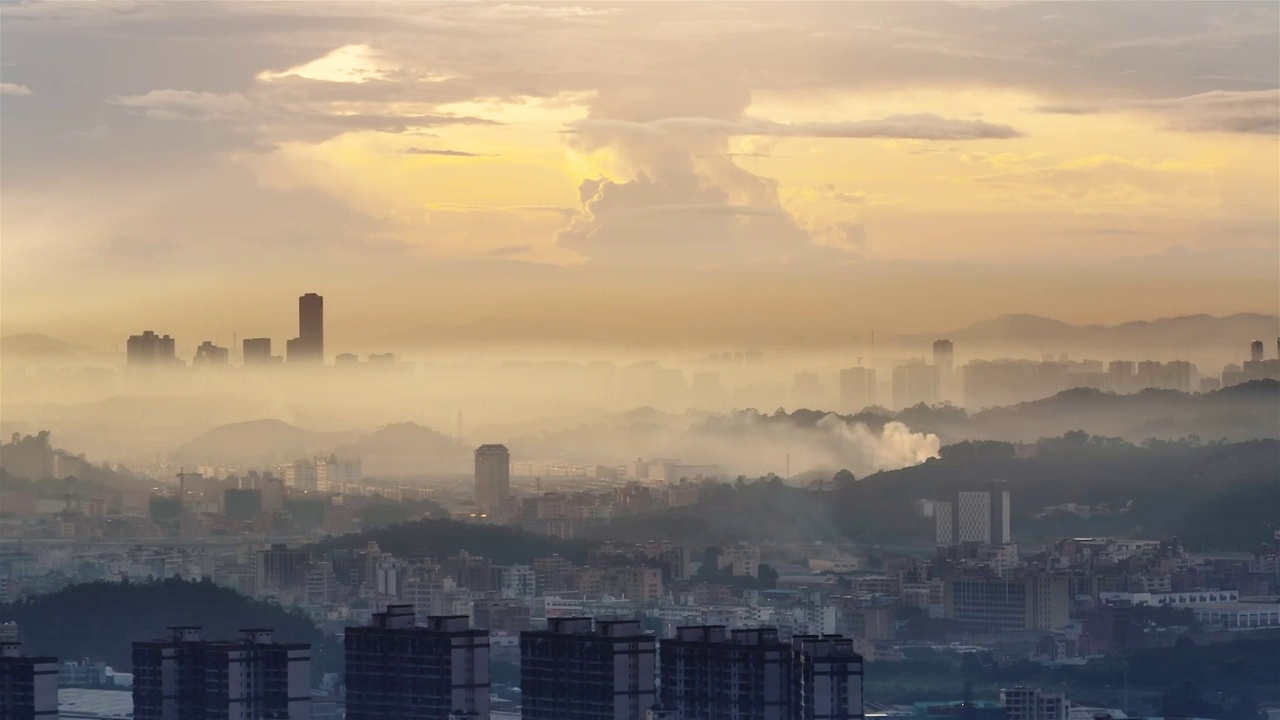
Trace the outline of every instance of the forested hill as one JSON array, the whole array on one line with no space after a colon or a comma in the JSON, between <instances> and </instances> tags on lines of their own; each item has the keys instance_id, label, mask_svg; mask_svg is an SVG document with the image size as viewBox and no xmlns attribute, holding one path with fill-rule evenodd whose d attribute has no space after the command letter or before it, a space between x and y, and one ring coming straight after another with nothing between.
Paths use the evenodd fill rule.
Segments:
<instances>
[{"instance_id":1,"label":"forested hill","mask_svg":"<svg viewBox=\"0 0 1280 720\"><path fill-rule=\"evenodd\" d=\"M311 643L314 675L339 670L341 662L341 647L332 638L326 639L307 616L272 603L256 600L207 581L189 581L174 578L158 581L109 583L97 582L74 585L53 593L23 599L12 603L0 604L0 623L16 620L21 630L26 652L33 655L51 655L67 661L83 657L102 662L122 672L132 668L131 642L163 637L168 626L202 625L206 639L236 639L240 628L273 628L276 641Z\"/></svg>"},{"instance_id":2,"label":"forested hill","mask_svg":"<svg viewBox=\"0 0 1280 720\"><path fill-rule=\"evenodd\" d=\"M441 561L462 551L488 558L496 564L530 564L534 559L558 554L580 563L585 561L589 543L565 540L527 532L516 528L493 525L481 525L442 519L428 519L393 525L334 538L321 544L320 549L363 549L370 542L376 542L381 549L400 557L428 556Z\"/></svg>"},{"instance_id":3,"label":"forested hill","mask_svg":"<svg viewBox=\"0 0 1280 720\"><path fill-rule=\"evenodd\" d=\"M1015 445L996 442L963 443L942 448L942 457L912 467L878 473L857 481L846 472L817 488L790 487L777 480L705 488L697 505L620 519L598 533L599 538L640 540L656 537L709 545L740 539L878 543L925 542L931 535L931 521L920 513L920 500L943 499L961 489L1002 489L1011 491L1015 539L1035 543L1077 534L1117 534L1151 537L1179 536L1199 549L1252 550L1280 527L1275 510L1280 504L1280 441L1264 440L1232 444L1199 444L1194 441L1149 443L1141 446L1118 440L1071 433L1035 444L1033 457L1017 457ZM1070 503L1091 507L1098 512L1088 519L1062 509L1049 509Z\"/></svg>"}]
</instances>

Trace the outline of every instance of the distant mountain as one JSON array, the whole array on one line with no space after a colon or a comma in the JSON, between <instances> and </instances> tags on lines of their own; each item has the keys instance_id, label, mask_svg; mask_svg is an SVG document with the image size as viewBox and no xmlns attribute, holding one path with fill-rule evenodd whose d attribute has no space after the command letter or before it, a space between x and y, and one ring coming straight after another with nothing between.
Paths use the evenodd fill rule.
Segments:
<instances>
[{"instance_id":1,"label":"distant mountain","mask_svg":"<svg viewBox=\"0 0 1280 720\"><path fill-rule=\"evenodd\" d=\"M307 430L277 419L264 419L221 425L184 443L171 455L175 461L190 463L277 464L320 455L336 454L343 457L357 457L362 460L363 470L368 475L406 475L461 472L472 456L470 446L458 439L411 422L391 424L370 432L318 432Z\"/></svg>"},{"instance_id":2,"label":"distant mountain","mask_svg":"<svg viewBox=\"0 0 1280 720\"><path fill-rule=\"evenodd\" d=\"M91 350L39 333L18 333L0 337L0 354L11 359L62 359L94 354Z\"/></svg>"},{"instance_id":3,"label":"distant mountain","mask_svg":"<svg viewBox=\"0 0 1280 720\"><path fill-rule=\"evenodd\" d=\"M197 463L259 463L270 464L288 462L301 458L308 458L315 454L331 452L340 444L351 440L356 433L330 433L309 431L277 419L261 419L218 426L179 446L173 453L173 459L178 462Z\"/></svg>"},{"instance_id":4,"label":"distant mountain","mask_svg":"<svg viewBox=\"0 0 1280 720\"><path fill-rule=\"evenodd\" d=\"M1280 334L1280 316L1251 313L1241 313L1223 317L1196 315L1129 322L1113 326L1093 325L1074 325L1059 320L1028 314L1007 314L947 332L907 335L895 338L905 343L925 343L941 337L948 338L961 347L1023 349L1027 354L1091 352L1108 359L1125 356L1140 360L1144 357L1184 356L1210 349L1218 351L1237 347L1239 356L1246 357L1250 341L1260 339L1271 344ZM1268 357L1274 350L1274 346L1268 346Z\"/></svg>"},{"instance_id":5,"label":"distant mountain","mask_svg":"<svg viewBox=\"0 0 1280 720\"><path fill-rule=\"evenodd\" d=\"M1280 437L1280 382L1264 380L1226 388L1215 392L1200 394L1163 390L1146 390L1132 395L1120 395L1082 388L1065 391L1041 400L981 411L968 416L961 436L968 439L996 439L1014 441L1032 441L1045 436L1054 436L1076 429L1084 429L1092 434L1124 438L1137 443L1148 438L1175 439L1194 435L1206 440L1228 439L1234 441Z\"/></svg>"},{"instance_id":6,"label":"distant mountain","mask_svg":"<svg viewBox=\"0 0 1280 720\"><path fill-rule=\"evenodd\" d=\"M460 439L411 422L388 425L362 435L350 442L338 446L335 451L342 456L361 457L365 474L382 475L413 475L463 472L471 466L473 448Z\"/></svg>"}]
</instances>

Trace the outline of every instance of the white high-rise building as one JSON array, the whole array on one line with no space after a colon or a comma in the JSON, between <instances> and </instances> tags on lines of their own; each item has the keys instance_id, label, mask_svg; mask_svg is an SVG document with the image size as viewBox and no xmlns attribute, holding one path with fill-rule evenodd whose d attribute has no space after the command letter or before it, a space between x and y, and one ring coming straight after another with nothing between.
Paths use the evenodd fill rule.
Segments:
<instances>
[{"instance_id":1,"label":"white high-rise building","mask_svg":"<svg viewBox=\"0 0 1280 720\"><path fill-rule=\"evenodd\" d=\"M1011 543L1011 512L1010 493L1006 491L959 491L954 501L940 501L934 503L935 531L935 542L940 546L970 543L989 545L1005 545Z\"/></svg>"}]
</instances>

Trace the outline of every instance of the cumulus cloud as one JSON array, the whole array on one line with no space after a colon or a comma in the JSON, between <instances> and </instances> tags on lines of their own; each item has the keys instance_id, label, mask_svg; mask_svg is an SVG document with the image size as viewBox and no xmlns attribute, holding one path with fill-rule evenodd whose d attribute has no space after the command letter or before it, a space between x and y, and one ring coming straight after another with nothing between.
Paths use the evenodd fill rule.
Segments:
<instances>
[{"instance_id":1,"label":"cumulus cloud","mask_svg":"<svg viewBox=\"0 0 1280 720\"><path fill-rule=\"evenodd\" d=\"M591 118L576 121L570 125L568 132L632 133L657 137L681 133L705 133L732 136L754 136L873 139L961 140L1004 139L1020 137L1021 133L1008 125L989 123L985 121L945 118L930 113L894 115L879 119L833 122L812 122L790 123L747 117L737 120L702 117L674 117L644 122Z\"/></svg>"},{"instance_id":2,"label":"cumulus cloud","mask_svg":"<svg viewBox=\"0 0 1280 720\"><path fill-rule=\"evenodd\" d=\"M29 96L34 93L30 88L24 85L14 83L0 82L0 95L21 96Z\"/></svg>"},{"instance_id":3,"label":"cumulus cloud","mask_svg":"<svg viewBox=\"0 0 1280 720\"><path fill-rule=\"evenodd\" d=\"M779 207L743 205L732 202L724 188L708 183L690 168L683 172L668 172L654 179L642 171L633 181L620 182L602 178L585 180L579 188L583 209L557 237L559 243L599 262L637 266L665 265L673 261L696 266L706 266L774 260L807 250L807 237Z\"/></svg>"}]
</instances>

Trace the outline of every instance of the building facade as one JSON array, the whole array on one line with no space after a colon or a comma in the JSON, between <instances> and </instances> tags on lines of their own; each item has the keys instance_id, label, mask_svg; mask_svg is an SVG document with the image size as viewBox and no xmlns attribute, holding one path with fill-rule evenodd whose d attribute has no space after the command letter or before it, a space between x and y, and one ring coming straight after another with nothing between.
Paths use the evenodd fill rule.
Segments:
<instances>
[{"instance_id":1,"label":"building facade","mask_svg":"<svg viewBox=\"0 0 1280 720\"><path fill-rule=\"evenodd\" d=\"M982 575L963 575L946 579L944 583L944 600L945 616L967 629L981 631L1057 630L1069 622L1070 578L1046 573L1029 573L1014 577L1002 577Z\"/></svg>"},{"instance_id":2,"label":"building facade","mask_svg":"<svg viewBox=\"0 0 1280 720\"><path fill-rule=\"evenodd\" d=\"M1037 688L1017 687L1001 689L999 702L1008 708L1008 720L1069 720L1070 712L1070 703L1063 694L1046 693Z\"/></svg>"},{"instance_id":3,"label":"building facade","mask_svg":"<svg viewBox=\"0 0 1280 720\"><path fill-rule=\"evenodd\" d=\"M776 628L762 628L728 631L724 625L678 627L674 638L661 642L661 707L678 717L699 720L790 720L793 701L792 648L780 641Z\"/></svg>"},{"instance_id":4,"label":"building facade","mask_svg":"<svg viewBox=\"0 0 1280 720\"><path fill-rule=\"evenodd\" d=\"M793 659L793 703L795 707L792 717L801 720L860 720L864 719L863 702L863 657L853 650L853 639L836 636L821 636L812 635L792 637Z\"/></svg>"},{"instance_id":5,"label":"building facade","mask_svg":"<svg viewBox=\"0 0 1280 720\"><path fill-rule=\"evenodd\" d=\"M275 643L270 629L245 629L236 641L207 641L202 639L201 627L172 627L168 637L162 640L133 642L134 720L257 720L263 718L286 720L307 720L310 716L310 645Z\"/></svg>"},{"instance_id":6,"label":"building facade","mask_svg":"<svg viewBox=\"0 0 1280 720\"><path fill-rule=\"evenodd\" d=\"M499 510L510 495L510 455L506 447L500 444L484 444L475 450L475 499L477 507L482 510L493 511Z\"/></svg>"},{"instance_id":7,"label":"building facade","mask_svg":"<svg viewBox=\"0 0 1280 720\"><path fill-rule=\"evenodd\" d=\"M589 617L548 618L547 630L521 633L521 660L522 719L527 720L643 720L655 703L656 642L653 636L643 633L638 621L594 621Z\"/></svg>"},{"instance_id":8,"label":"building facade","mask_svg":"<svg viewBox=\"0 0 1280 720\"><path fill-rule=\"evenodd\" d=\"M345 657L346 717L350 720L452 720L458 718L485 720L489 717L489 634L487 630L472 629L467 616L430 616L424 626L416 625L414 605L390 605L384 612L375 613L370 627L347 627L344 640Z\"/></svg>"},{"instance_id":9,"label":"building facade","mask_svg":"<svg viewBox=\"0 0 1280 720\"><path fill-rule=\"evenodd\" d=\"M55 720L58 716L58 660L52 657L28 657L23 654L21 643L14 641L0 642L0 718L7 720Z\"/></svg>"},{"instance_id":10,"label":"building facade","mask_svg":"<svg viewBox=\"0 0 1280 720\"><path fill-rule=\"evenodd\" d=\"M1005 545L1012 542L1011 529L1011 497L1009 491L959 491L954 498L934 503L935 541L941 547L970 543L985 545Z\"/></svg>"}]
</instances>

